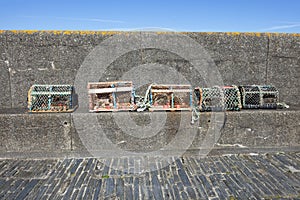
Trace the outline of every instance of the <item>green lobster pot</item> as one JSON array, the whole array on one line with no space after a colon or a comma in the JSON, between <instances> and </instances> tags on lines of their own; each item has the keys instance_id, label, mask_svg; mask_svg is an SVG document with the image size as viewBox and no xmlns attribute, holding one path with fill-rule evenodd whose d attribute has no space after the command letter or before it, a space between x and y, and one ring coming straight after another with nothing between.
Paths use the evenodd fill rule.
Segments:
<instances>
[{"instance_id":1,"label":"green lobster pot","mask_svg":"<svg viewBox=\"0 0 300 200\"><path fill-rule=\"evenodd\" d=\"M199 87L195 88L194 92L197 100L197 105L200 111L221 111L226 110L237 111L241 109L242 108L240 94L238 87L234 85L230 86L216 86L209 88L201 88Z\"/></svg>"},{"instance_id":2,"label":"green lobster pot","mask_svg":"<svg viewBox=\"0 0 300 200\"><path fill-rule=\"evenodd\" d=\"M28 92L28 108L29 112L73 112L76 107L74 99L74 89L72 85L36 85L36 84L31 86Z\"/></svg>"}]
</instances>

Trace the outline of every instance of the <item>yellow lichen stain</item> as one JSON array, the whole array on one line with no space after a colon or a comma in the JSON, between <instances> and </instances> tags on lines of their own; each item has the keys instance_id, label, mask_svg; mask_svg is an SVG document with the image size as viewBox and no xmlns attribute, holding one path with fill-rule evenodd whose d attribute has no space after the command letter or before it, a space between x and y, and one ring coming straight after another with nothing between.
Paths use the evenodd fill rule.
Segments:
<instances>
[{"instance_id":1,"label":"yellow lichen stain","mask_svg":"<svg viewBox=\"0 0 300 200\"><path fill-rule=\"evenodd\" d=\"M238 32L227 32L224 34L231 36L238 36L242 33Z\"/></svg>"},{"instance_id":2,"label":"yellow lichen stain","mask_svg":"<svg viewBox=\"0 0 300 200\"><path fill-rule=\"evenodd\" d=\"M62 31L63 36L64 35L68 35L75 34L77 32L73 31L74 32L68 31Z\"/></svg>"},{"instance_id":3,"label":"yellow lichen stain","mask_svg":"<svg viewBox=\"0 0 300 200\"><path fill-rule=\"evenodd\" d=\"M257 32L227 32L224 34L231 36L242 36L240 35L255 37L261 37L261 33Z\"/></svg>"},{"instance_id":4,"label":"yellow lichen stain","mask_svg":"<svg viewBox=\"0 0 300 200\"><path fill-rule=\"evenodd\" d=\"M25 30L27 31L24 31L21 33L32 34L39 32L38 30Z\"/></svg>"},{"instance_id":5,"label":"yellow lichen stain","mask_svg":"<svg viewBox=\"0 0 300 200\"><path fill-rule=\"evenodd\" d=\"M62 31L50 30L52 31L47 30L44 30L40 31L40 33L51 34L58 35L62 34Z\"/></svg>"},{"instance_id":6,"label":"yellow lichen stain","mask_svg":"<svg viewBox=\"0 0 300 200\"><path fill-rule=\"evenodd\" d=\"M300 33L293 33L292 36L296 37L300 37Z\"/></svg>"},{"instance_id":7,"label":"yellow lichen stain","mask_svg":"<svg viewBox=\"0 0 300 200\"><path fill-rule=\"evenodd\" d=\"M155 34L161 35L170 34L170 32L162 31L158 31L154 33L157 33Z\"/></svg>"},{"instance_id":8,"label":"yellow lichen stain","mask_svg":"<svg viewBox=\"0 0 300 200\"><path fill-rule=\"evenodd\" d=\"M51 31L43 31L44 33L49 34L59 35L62 34L62 31L58 31L55 30Z\"/></svg>"},{"instance_id":9,"label":"yellow lichen stain","mask_svg":"<svg viewBox=\"0 0 300 200\"><path fill-rule=\"evenodd\" d=\"M261 33L257 33L259 32L255 33L256 38L257 37L261 37Z\"/></svg>"},{"instance_id":10,"label":"yellow lichen stain","mask_svg":"<svg viewBox=\"0 0 300 200\"><path fill-rule=\"evenodd\" d=\"M11 32L17 34L19 32L16 30L11 30Z\"/></svg>"},{"instance_id":11,"label":"yellow lichen stain","mask_svg":"<svg viewBox=\"0 0 300 200\"><path fill-rule=\"evenodd\" d=\"M112 35L121 34L125 32L117 31L97 31L94 33L101 35Z\"/></svg>"},{"instance_id":12,"label":"yellow lichen stain","mask_svg":"<svg viewBox=\"0 0 300 200\"><path fill-rule=\"evenodd\" d=\"M273 35L277 36L281 35L278 33L273 33Z\"/></svg>"},{"instance_id":13,"label":"yellow lichen stain","mask_svg":"<svg viewBox=\"0 0 300 200\"><path fill-rule=\"evenodd\" d=\"M28 34L41 33L45 33L57 35L71 35L75 34L80 35L113 35L122 33L126 33L125 32L117 31L86 31L68 30L7 30L15 34L21 34L23 33ZM7 32L4 30L0 32L1 33Z\"/></svg>"},{"instance_id":14,"label":"yellow lichen stain","mask_svg":"<svg viewBox=\"0 0 300 200\"><path fill-rule=\"evenodd\" d=\"M300 33L289 33L288 36L299 37L300 37Z\"/></svg>"},{"instance_id":15,"label":"yellow lichen stain","mask_svg":"<svg viewBox=\"0 0 300 200\"><path fill-rule=\"evenodd\" d=\"M278 37L281 36L282 37L291 36L291 34L285 33L274 33L266 32L268 33L264 33L266 34L268 38L274 37Z\"/></svg>"},{"instance_id":16,"label":"yellow lichen stain","mask_svg":"<svg viewBox=\"0 0 300 200\"><path fill-rule=\"evenodd\" d=\"M9 31L15 34L33 34L41 31L35 30L11 30Z\"/></svg>"},{"instance_id":17,"label":"yellow lichen stain","mask_svg":"<svg viewBox=\"0 0 300 200\"><path fill-rule=\"evenodd\" d=\"M115 31L99 31L79 30L0 30L0 34L5 34L3 33L10 32L16 34L29 34L41 33L59 35L97 35L110 36L120 34L127 36L133 34L138 34L141 32ZM278 33L262 32L264 33L258 32L174 32L178 34L188 35L192 33L204 35L219 35L238 36L242 36L240 35L257 37L266 36L269 38L274 37L300 37L300 33ZM152 33L161 34L173 34L175 33L173 32L157 31L159 32L154 32Z\"/></svg>"},{"instance_id":18,"label":"yellow lichen stain","mask_svg":"<svg viewBox=\"0 0 300 200\"><path fill-rule=\"evenodd\" d=\"M215 32L205 32L209 35L217 34Z\"/></svg>"},{"instance_id":19,"label":"yellow lichen stain","mask_svg":"<svg viewBox=\"0 0 300 200\"><path fill-rule=\"evenodd\" d=\"M262 35L260 33L254 32L245 32L244 35L249 36L255 37L259 37Z\"/></svg>"}]
</instances>

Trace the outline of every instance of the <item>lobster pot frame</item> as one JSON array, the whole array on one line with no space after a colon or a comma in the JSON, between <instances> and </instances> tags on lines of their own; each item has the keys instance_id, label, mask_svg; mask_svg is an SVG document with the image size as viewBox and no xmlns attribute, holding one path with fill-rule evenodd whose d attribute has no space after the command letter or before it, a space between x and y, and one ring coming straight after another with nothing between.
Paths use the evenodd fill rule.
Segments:
<instances>
[{"instance_id":1,"label":"lobster pot frame","mask_svg":"<svg viewBox=\"0 0 300 200\"><path fill-rule=\"evenodd\" d=\"M116 82L106 82L88 83L89 106L89 112L112 111L133 110L134 104L133 106L134 100L134 93L133 86L132 82L123 81L120 81Z\"/></svg>"},{"instance_id":2,"label":"lobster pot frame","mask_svg":"<svg viewBox=\"0 0 300 200\"><path fill-rule=\"evenodd\" d=\"M75 107L76 106L73 106L74 89L72 85L32 85L29 90L28 93L28 106L29 112L70 112L74 111Z\"/></svg>"},{"instance_id":3,"label":"lobster pot frame","mask_svg":"<svg viewBox=\"0 0 300 200\"><path fill-rule=\"evenodd\" d=\"M152 85L150 91L149 96L150 106L149 110L151 111L162 110L179 111L188 110L188 111L192 110L192 107L193 93L191 85Z\"/></svg>"},{"instance_id":4,"label":"lobster pot frame","mask_svg":"<svg viewBox=\"0 0 300 200\"><path fill-rule=\"evenodd\" d=\"M236 111L242 109L240 94L239 90L237 86L231 85L233 86L221 86L223 87L216 86L209 88L199 88L199 87L194 90L197 100L197 104L199 108L200 111L218 111L227 110Z\"/></svg>"},{"instance_id":5,"label":"lobster pot frame","mask_svg":"<svg viewBox=\"0 0 300 200\"><path fill-rule=\"evenodd\" d=\"M245 85L243 86L239 86L240 92L241 90L242 100L242 104L243 108L250 108L248 109L255 108L268 108L273 109L277 108L277 104L279 99L279 94L278 90L274 86L268 85Z\"/></svg>"}]
</instances>

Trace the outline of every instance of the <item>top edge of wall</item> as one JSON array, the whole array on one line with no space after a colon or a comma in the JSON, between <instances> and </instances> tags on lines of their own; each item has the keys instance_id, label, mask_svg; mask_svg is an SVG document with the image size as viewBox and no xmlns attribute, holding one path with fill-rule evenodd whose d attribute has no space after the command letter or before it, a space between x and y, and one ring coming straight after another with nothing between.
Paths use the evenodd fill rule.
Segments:
<instances>
[{"instance_id":1,"label":"top edge of wall","mask_svg":"<svg viewBox=\"0 0 300 200\"><path fill-rule=\"evenodd\" d=\"M128 31L87 31L67 30L0 30L0 34L10 33L17 34L40 34L47 33L45 34L64 35L76 35L74 34L81 35L110 35L134 33L139 33L142 31L132 31L134 32ZM213 35L220 35L237 36L241 35L252 36L260 37L261 36L293 36L300 37L300 33L279 33L259 32L163 32L149 31L147 32L151 32L159 34L175 34L173 33L180 34L192 34Z\"/></svg>"}]
</instances>

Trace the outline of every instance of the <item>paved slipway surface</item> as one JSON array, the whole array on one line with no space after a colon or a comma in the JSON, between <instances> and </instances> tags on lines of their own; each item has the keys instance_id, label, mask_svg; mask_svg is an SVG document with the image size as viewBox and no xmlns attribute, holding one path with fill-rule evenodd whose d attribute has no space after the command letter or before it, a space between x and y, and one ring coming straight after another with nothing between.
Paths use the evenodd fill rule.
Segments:
<instances>
[{"instance_id":1,"label":"paved slipway surface","mask_svg":"<svg viewBox=\"0 0 300 200\"><path fill-rule=\"evenodd\" d=\"M0 159L0 199L300 199L300 152L277 153L255 154L240 154L204 157L189 156L178 158L173 157L168 159L139 157L103 158L25 159ZM143 171L143 166L147 165L150 170Z\"/></svg>"}]
</instances>

